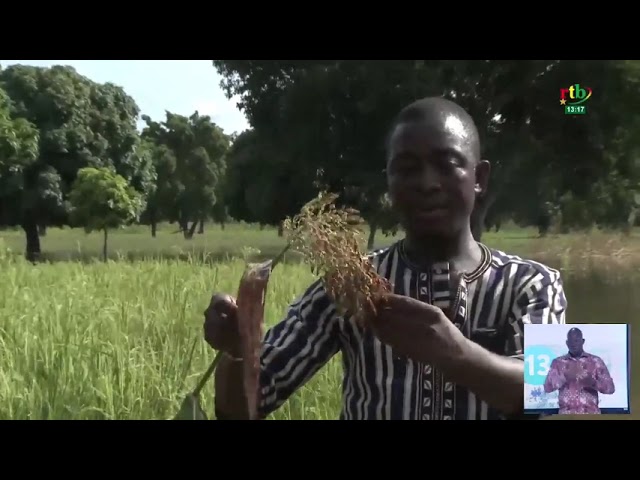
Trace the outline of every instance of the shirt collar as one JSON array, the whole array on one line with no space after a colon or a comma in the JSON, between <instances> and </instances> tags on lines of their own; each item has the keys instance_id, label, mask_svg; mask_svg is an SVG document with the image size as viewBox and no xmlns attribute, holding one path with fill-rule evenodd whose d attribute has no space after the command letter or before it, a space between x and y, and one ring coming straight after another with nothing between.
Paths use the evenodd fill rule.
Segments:
<instances>
[{"instance_id":1,"label":"shirt collar","mask_svg":"<svg viewBox=\"0 0 640 480\"><path fill-rule=\"evenodd\" d=\"M563 356L563 358L567 359L582 358L588 358L593 356L584 350L581 355L579 357L575 357L568 353Z\"/></svg>"}]
</instances>

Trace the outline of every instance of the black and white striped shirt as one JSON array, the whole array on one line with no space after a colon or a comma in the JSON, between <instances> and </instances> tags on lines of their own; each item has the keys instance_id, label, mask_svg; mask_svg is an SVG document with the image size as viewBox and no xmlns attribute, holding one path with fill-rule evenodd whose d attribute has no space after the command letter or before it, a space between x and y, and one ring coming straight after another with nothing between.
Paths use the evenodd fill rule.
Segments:
<instances>
[{"instance_id":1,"label":"black and white striped shirt","mask_svg":"<svg viewBox=\"0 0 640 480\"><path fill-rule=\"evenodd\" d=\"M310 286L303 295L292 304L285 319L267 332L261 358L261 414L266 415L278 408L337 353L342 352L344 376L341 419L415 419L430 420L475 419L482 420L503 418L499 413L477 398L474 393L449 381L436 369L396 355L370 333L359 328L352 319L339 316L319 281ZM482 264L472 273L463 275L460 289L449 299L448 264L438 264L422 270L408 261L401 241L373 253L370 257L380 274L392 282L395 293L404 295L443 307L449 307L452 300L457 314L453 320L466 337L495 353L523 359L523 324L528 323L565 323L566 301L559 272L544 265L480 245L483 252Z\"/></svg>"}]
</instances>

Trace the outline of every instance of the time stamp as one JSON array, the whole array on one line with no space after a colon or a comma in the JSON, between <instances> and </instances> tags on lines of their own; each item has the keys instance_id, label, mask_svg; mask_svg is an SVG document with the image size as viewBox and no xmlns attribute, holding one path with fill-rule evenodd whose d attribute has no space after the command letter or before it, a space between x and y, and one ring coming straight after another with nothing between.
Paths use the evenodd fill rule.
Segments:
<instances>
[{"instance_id":1,"label":"time stamp","mask_svg":"<svg viewBox=\"0 0 640 480\"><path fill-rule=\"evenodd\" d=\"M586 107L582 105L565 105L564 110L565 108L565 114L570 115L575 115L586 114Z\"/></svg>"}]
</instances>

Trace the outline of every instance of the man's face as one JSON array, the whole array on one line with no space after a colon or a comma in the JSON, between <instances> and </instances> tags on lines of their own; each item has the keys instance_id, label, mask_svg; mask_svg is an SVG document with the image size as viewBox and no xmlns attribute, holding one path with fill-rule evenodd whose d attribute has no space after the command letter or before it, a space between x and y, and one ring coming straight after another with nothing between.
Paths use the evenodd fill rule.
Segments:
<instances>
[{"instance_id":1,"label":"man's face","mask_svg":"<svg viewBox=\"0 0 640 480\"><path fill-rule=\"evenodd\" d=\"M436 121L404 123L397 126L391 137L387 170L389 196L405 230L417 236L453 236L467 226L474 206L476 194L485 190L489 172L489 162L478 162L475 156L473 140L461 121L456 116L442 117Z\"/></svg>"},{"instance_id":2,"label":"man's face","mask_svg":"<svg viewBox=\"0 0 640 480\"><path fill-rule=\"evenodd\" d=\"M583 350L584 340L579 333L570 333L567 338L566 344L570 353L573 355L579 355Z\"/></svg>"}]
</instances>

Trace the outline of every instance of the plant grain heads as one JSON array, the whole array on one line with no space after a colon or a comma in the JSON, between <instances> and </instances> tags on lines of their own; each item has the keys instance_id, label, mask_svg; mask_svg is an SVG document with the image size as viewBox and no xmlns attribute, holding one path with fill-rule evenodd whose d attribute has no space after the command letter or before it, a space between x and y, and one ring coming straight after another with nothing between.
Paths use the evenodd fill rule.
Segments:
<instances>
[{"instance_id":1,"label":"plant grain heads","mask_svg":"<svg viewBox=\"0 0 640 480\"><path fill-rule=\"evenodd\" d=\"M382 296L392 290L389 282L378 274L374 266L360 250L363 238L362 232L359 228L362 222L357 211L351 208L338 209L335 204L338 196L334 194L321 193L318 197L304 206L298 215L286 219L283 225L285 234L292 246L301 253L314 274L321 275L327 293L335 303L339 313L343 315L353 315L356 321L362 323L367 310L375 311L374 303Z\"/></svg>"}]
</instances>

